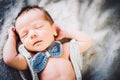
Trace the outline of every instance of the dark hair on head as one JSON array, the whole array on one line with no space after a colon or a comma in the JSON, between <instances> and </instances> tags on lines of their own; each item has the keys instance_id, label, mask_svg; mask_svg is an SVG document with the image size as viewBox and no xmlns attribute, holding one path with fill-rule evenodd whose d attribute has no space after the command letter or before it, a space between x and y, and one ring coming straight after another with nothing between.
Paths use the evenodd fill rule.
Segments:
<instances>
[{"instance_id":1,"label":"dark hair on head","mask_svg":"<svg viewBox=\"0 0 120 80\"><path fill-rule=\"evenodd\" d=\"M45 19L49 21L51 25L54 23L53 19L52 18L48 12L42 7L40 7L36 5L32 6L27 6L22 8L21 11L20 11L15 19L16 21L18 18L19 17L26 12L27 12L33 9L38 9L44 13L44 15Z\"/></svg>"}]
</instances>

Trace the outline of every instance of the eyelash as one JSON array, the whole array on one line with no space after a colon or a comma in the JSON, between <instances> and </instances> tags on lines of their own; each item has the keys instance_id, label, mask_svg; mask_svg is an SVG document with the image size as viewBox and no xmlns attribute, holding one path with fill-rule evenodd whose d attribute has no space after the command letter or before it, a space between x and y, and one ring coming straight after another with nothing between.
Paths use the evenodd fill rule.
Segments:
<instances>
[{"instance_id":1,"label":"eyelash","mask_svg":"<svg viewBox=\"0 0 120 80\"><path fill-rule=\"evenodd\" d=\"M43 25L39 26L36 26L35 29L38 29L43 27Z\"/></svg>"}]
</instances>

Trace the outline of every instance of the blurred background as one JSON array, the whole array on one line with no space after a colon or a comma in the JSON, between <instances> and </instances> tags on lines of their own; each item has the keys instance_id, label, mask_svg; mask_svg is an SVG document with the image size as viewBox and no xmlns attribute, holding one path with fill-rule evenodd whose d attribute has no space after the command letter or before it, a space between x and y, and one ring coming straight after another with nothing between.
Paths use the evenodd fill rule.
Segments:
<instances>
[{"instance_id":1,"label":"blurred background","mask_svg":"<svg viewBox=\"0 0 120 80\"><path fill-rule=\"evenodd\" d=\"M0 80L22 80L17 70L16 70L5 65L2 59L2 53L3 47L6 41L8 36L7 32L8 28L12 26L14 24L15 18L22 7L29 5L37 5L45 7L45 8L50 14L54 20L57 25L66 30L68 30L72 32L72 30L83 31L87 33L93 38L94 42L93 46L87 51L83 54L83 71L82 69L83 80L120 80L120 31L120 1L118 0L0 0Z\"/></svg>"}]
</instances>

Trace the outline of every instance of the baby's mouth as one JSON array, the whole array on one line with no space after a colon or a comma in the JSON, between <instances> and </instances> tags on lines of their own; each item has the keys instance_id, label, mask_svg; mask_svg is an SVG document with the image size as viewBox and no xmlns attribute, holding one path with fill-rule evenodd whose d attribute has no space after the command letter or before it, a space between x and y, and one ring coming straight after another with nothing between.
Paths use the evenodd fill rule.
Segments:
<instances>
[{"instance_id":1,"label":"baby's mouth","mask_svg":"<svg viewBox=\"0 0 120 80\"><path fill-rule=\"evenodd\" d=\"M37 41L33 43L33 46L38 45L39 45L40 42L42 42L42 40L38 41Z\"/></svg>"}]
</instances>

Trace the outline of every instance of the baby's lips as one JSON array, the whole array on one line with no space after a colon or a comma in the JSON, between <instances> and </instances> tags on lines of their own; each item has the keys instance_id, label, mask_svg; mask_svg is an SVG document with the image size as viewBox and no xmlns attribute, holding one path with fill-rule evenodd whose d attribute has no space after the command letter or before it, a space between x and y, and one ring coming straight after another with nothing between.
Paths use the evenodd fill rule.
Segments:
<instances>
[{"instance_id":1,"label":"baby's lips","mask_svg":"<svg viewBox=\"0 0 120 80\"><path fill-rule=\"evenodd\" d=\"M33 45L35 45L40 42L42 42L42 40L38 41L33 42Z\"/></svg>"}]
</instances>

